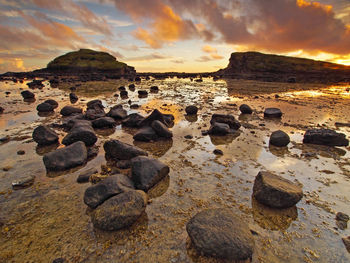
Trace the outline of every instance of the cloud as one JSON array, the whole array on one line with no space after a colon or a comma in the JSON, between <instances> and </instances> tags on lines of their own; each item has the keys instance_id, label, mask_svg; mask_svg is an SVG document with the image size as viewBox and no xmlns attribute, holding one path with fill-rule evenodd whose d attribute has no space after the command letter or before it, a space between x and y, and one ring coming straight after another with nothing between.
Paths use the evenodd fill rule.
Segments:
<instances>
[{"instance_id":1,"label":"cloud","mask_svg":"<svg viewBox=\"0 0 350 263\"><path fill-rule=\"evenodd\" d=\"M185 60L180 58L181 59L177 59L171 60L172 63L179 64L184 64L185 62Z\"/></svg>"},{"instance_id":2,"label":"cloud","mask_svg":"<svg viewBox=\"0 0 350 263\"><path fill-rule=\"evenodd\" d=\"M206 45L202 47L202 51L203 51L207 53L216 53L217 51L217 49L209 45Z\"/></svg>"},{"instance_id":3,"label":"cloud","mask_svg":"<svg viewBox=\"0 0 350 263\"><path fill-rule=\"evenodd\" d=\"M126 58L125 61L129 62L138 61L150 61L159 60L170 59L173 57L165 55L158 53L151 53L153 54L142 56L130 58Z\"/></svg>"},{"instance_id":4,"label":"cloud","mask_svg":"<svg viewBox=\"0 0 350 263\"><path fill-rule=\"evenodd\" d=\"M25 66L24 65L23 59L19 58L10 58L4 59L6 58L1 58L0 61L0 72L11 71L15 72L18 71L23 71L27 70Z\"/></svg>"}]
</instances>

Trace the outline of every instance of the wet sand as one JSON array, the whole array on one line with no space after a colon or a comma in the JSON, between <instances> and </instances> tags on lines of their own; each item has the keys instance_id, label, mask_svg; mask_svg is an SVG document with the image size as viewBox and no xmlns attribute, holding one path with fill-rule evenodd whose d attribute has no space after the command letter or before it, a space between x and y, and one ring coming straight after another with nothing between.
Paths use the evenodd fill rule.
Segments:
<instances>
[{"instance_id":1,"label":"wet sand","mask_svg":"<svg viewBox=\"0 0 350 263\"><path fill-rule=\"evenodd\" d=\"M46 81L43 90L34 90L36 101L32 103L24 102L20 94L20 88L28 89L25 83L0 82L0 105L6 109L0 117L0 137L9 136L11 141L0 143L0 262L51 262L56 258L63 257L69 262L222 262L199 257L191 247L185 227L189 219L202 209L228 207L246 221L254 233L255 247L253 262L350 262L350 256L340 238L350 235L350 229L341 230L337 228L335 217L336 212L350 213L350 159L349 147L328 147L302 144L303 134L308 127L329 127L350 136L350 127L336 127L335 122L350 123L350 85L332 86L259 82L242 80L214 81L205 78L200 84L189 80L168 79L152 81L143 81L136 85L136 92L128 91L130 100L142 106L136 110L129 109L128 101L113 96L121 85L128 85L127 81L92 82L82 83L75 92L79 99L75 105L85 108L86 102L97 98L102 100L106 108L122 103L129 113L136 112L146 115L156 108L165 113L172 113L175 117L172 140L150 143L133 142L134 129L124 129L119 125L113 130L97 131L100 150L99 155L83 166L56 176L47 175L41 156L53 148L38 148L31 136L33 129L43 123L48 124L61 122L60 109L69 103L69 89L76 83L64 83L53 89ZM113 232L107 232L94 229L90 220L89 211L83 201L84 190L91 184L77 184L76 179L80 172L96 166L101 172L101 165L106 165L102 144L109 139L118 139L144 149L170 167L170 175L149 191L150 201L145 213L131 228ZM260 170L268 170L303 185L304 197L296 206L285 210L275 210L263 206L252 199L252 190L255 177ZM212 113L234 114L242 124L239 135L226 137L202 136L200 131L209 129ZM285 150L269 146L269 135L279 128L291 136L291 142ZM50 98L57 100L59 105L54 114L47 116L37 116L36 105ZM12 190L11 183L27 175L35 175L35 183L27 189ZM279 107L284 114L281 120L267 120L262 117L265 107ZM150 93L147 98L138 98L137 89L148 89L154 85L160 86L158 94ZM199 106L198 118L185 116L184 108L191 104ZM243 103L250 105L255 110L251 116L240 115L238 107ZM213 154L213 149L220 149L224 153L221 157ZM62 139L66 134L63 130L55 129ZM18 155L17 150L25 150L25 155ZM184 135L192 135L193 139L185 139ZM12 92L6 97L5 91Z\"/></svg>"}]
</instances>

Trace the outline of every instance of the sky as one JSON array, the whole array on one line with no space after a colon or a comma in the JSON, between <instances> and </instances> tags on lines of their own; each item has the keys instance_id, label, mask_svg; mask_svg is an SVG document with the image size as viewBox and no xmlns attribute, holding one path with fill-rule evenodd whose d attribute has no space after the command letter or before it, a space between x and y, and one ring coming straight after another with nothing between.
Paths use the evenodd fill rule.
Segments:
<instances>
[{"instance_id":1,"label":"sky","mask_svg":"<svg viewBox=\"0 0 350 263\"><path fill-rule=\"evenodd\" d=\"M82 48L88 48L107 52L115 56L118 60L135 67L138 72L211 72L227 66L231 52L253 51L310 58L350 65L350 0L168 0L0 0L0 73L11 71L28 71L44 67L56 57L65 53Z\"/></svg>"}]
</instances>

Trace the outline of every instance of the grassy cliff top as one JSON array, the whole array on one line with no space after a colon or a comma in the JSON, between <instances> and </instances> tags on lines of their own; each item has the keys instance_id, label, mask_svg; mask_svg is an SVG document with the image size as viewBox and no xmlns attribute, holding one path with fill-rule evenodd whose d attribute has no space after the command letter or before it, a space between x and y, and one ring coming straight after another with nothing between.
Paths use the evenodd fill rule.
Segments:
<instances>
[{"instance_id":1,"label":"grassy cliff top","mask_svg":"<svg viewBox=\"0 0 350 263\"><path fill-rule=\"evenodd\" d=\"M48 63L47 68L50 69L54 69L61 68L59 69L70 68L79 68L83 69L85 68L101 70L113 70L120 69L127 66L126 63L118 62L115 57L105 52L101 52L88 49L81 49L78 51L74 51L63 55L56 58L52 61Z\"/></svg>"},{"instance_id":2,"label":"grassy cliff top","mask_svg":"<svg viewBox=\"0 0 350 263\"><path fill-rule=\"evenodd\" d=\"M268 54L265 54L257 52L236 52L231 54L230 62L228 68L236 69L240 69L246 71L278 71L282 72L303 71L308 72L312 71L335 70L350 70L350 66L347 66L328 62L318 61L310 59Z\"/></svg>"}]
</instances>

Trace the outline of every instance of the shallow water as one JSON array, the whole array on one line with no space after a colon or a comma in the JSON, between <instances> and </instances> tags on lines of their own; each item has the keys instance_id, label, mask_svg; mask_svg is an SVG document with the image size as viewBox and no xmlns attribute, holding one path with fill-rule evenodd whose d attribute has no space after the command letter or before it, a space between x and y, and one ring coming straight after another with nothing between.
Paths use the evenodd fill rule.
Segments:
<instances>
[{"instance_id":1,"label":"shallow water","mask_svg":"<svg viewBox=\"0 0 350 263\"><path fill-rule=\"evenodd\" d=\"M4 114L0 115L0 137L10 136L11 140L0 144L0 262L49 262L61 256L69 262L216 262L196 255L189 242L185 227L189 219L204 208L229 207L249 224L249 228L256 232L253 262L350 262L350 256L340 238L350 235L349 229L341 230L336 228L335 213L341 211L350 214L350 176L349 147L334 148L302 144L303 133L309 127L328 127L350 135L350 127L335 128L335 122L350 122L350 97L349 86L328 87L320 85L273 83L240 80L216 81L205 79L201 84L188 80L169 79L143 82L136 84L136 92L129 91L129 100L140 105L139 109L131 110L127 101L113 96L121 85L127 85L127 81L92 82L82 83L75 92L80 99L75 105L84 107L87 101L97 98L102 99L106 108L121 103L129 113L136 112L146 115L156 108L165 113L171 113L175 116L174 139L153 143L133 142L132 136L136 130L117 127L113 130L97 131L99 139L96 144L100 147L99 155L82 166L55 177L47 176L41 156L53 148L37 148L31 137L33 129L40 124L61 123L59 112L63 106L69 104L69 89L76 83L65 83L54 89L47 82L42 90L34 90L37 100L32 103L23 102L19 89L27 89L25 83L0 82L0 105L5 108ZM131 228L113 232L105 232L93 228L89 215L89 211L83 202L83 193L90 184L79 184L75 182L79 173L92 167L99 167L106 164L102 144L109 139L116 139L136 145L168 165L171 170L169 176L148 192L151 199L145 213ZM255 177L260 170L268 170L303 185L304 197L295 207L278 211L263 206L252 199L252 189ZM209 128L212 113L229 113L238 118L242 124L239 134L225 137L202 136L201 131ZM292 141L285 150L268 146L269 134L280 128L289 133ZM36 105L49 98L59 101L59 107L52 116L40 117L35 110ZM35 182L30 188L13 190L10 183L29 174L35 176ZM281 120L267 120L263 118L264 107L279 107L284 114ZM148 89L154 85L160 86L158 94L150 93L147 98L138 98L137 89ZM184 108L190 104L197 105L200 110L197 118L185 116ZM239 105L243 103L250 105L256 111L250 116L239 115ZM219 157L213 154L213 149L221 149L225 154ZM55 129L61 138L66 134L63 130ZM24 150L26 155L17 155L17 150ZM194 139L185 139L184 135L192 135ZM5 91L12 92L6 97Z\"/></svg>"}]
</instances>

